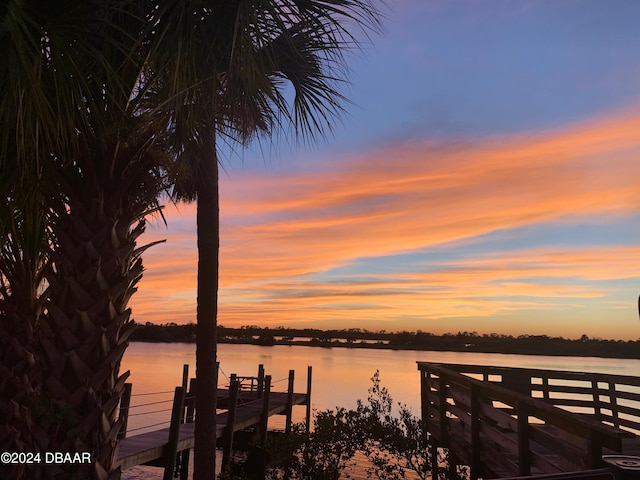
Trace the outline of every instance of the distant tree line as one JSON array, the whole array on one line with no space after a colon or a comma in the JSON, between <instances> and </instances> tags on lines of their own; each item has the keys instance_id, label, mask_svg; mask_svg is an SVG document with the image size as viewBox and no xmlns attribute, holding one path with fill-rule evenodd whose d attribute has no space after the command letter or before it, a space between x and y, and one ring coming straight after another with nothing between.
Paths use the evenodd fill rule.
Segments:
<instances>
[{"instance_id":1,"label":"distant tree line","mask_svg":"<svg viewBox=\"0 0 640 480\"><path fill-rule=\"evenodd\" d=\"M324 330L315 328L260 327L253 325L235 328L219 325L217 329L218 341L222 343L252 344L265 346L276 345L296 345L329 347L376 348L439 351L547 355L588 356L616 358L640 358L640 340L627 341L592 338L584 335L576 339L569 339L544 335L527 335L513 336L501 334L479 334L475 332L462 332L439 335L421 331L413 332L406 331L390 332L384 330L372 331L357 328ZM179 325L174 323L159 325L148 322L138 325L131 337L132 341L153 342L194 342L196 337L196 324Z\"/></svg>"}]
</instances>

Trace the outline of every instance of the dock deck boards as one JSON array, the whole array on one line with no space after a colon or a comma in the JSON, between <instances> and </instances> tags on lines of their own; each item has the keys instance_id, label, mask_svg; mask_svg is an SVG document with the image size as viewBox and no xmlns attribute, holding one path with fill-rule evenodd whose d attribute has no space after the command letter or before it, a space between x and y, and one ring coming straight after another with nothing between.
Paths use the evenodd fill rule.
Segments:
<instances>
[{"instance_id":1,"label":"dock deck boards","mask_svg":"<svg viewBox=\"0 0 640 480\"><path fill-rule=\"evenodd\" d=\"M640 456L640 379L636 377L593 373L469 365L442 364L418 362L421 373L422 418L432 439L431 444L434 449L445 448L451 454L453 464L471 466L471 478L508 478L526 475L553 475L588 471L606 466L602 459L602 455Z\"/></svg>"},{"instance_id":2,"label":"dock deck boards","mask_svg":"<svg viewBox=\"0 0 640 480\"><path fill-rule=\"evenodd\" d=\"M118 463L123 470L139 465L154 461L162 458L169 438L169 427L124 438L119 442ZM263 403L262 399L252 399L242 396L237 408L234 428L235 432L259 423L261 418ZM269 406L268 415L271 416L286 413L288 393L271 393L269 399ZM178 451L193 448L194 444L194 423L185 423L180 426L180 432L178 444ZM217 414L217 429L216 434L218 439L222 438L227 424L227 412ZM293 405L304 405L307 401L307 395L293 393Z\"/></svg>"}]
</instances>

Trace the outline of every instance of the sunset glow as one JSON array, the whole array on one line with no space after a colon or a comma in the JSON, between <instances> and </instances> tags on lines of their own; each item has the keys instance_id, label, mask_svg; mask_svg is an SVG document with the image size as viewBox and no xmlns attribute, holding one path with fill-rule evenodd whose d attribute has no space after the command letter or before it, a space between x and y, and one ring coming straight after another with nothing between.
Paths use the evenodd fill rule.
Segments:
<instances>
[{"instance_id":1,"label":"sunset glow","mask_svg":"<svg viewBox=\"0 0 640 480\"><path fill-rule=\"evenodd\" d=\"M640 87L637 95L621 106L617 100L581 115L568 111L560 120L556 111L532 126L529 118L517 128L503 126L504 118L487 118L486 131L438 133L440 127L411 128L402 136L393 127L386 137L377 136L372 124L370 142L356 139L367 114L345 120L344 131L353 127L353 144L338 133L335 144L294 152L268 167L259 161L228 170L221 180L221 214L220 325L300 326L428 331L434 333L476 331L480 333L537 334L632 339L640 338L637 303L640 288ZM166 238L166 243L152 248L144 257L146 272L132 303L135 321L195 323L196 287L195 205L173 205L166 201L167 229L159 220L150 225L142 241ZM366 55L371 64L390 60L385 54L414 23L406 14L400 13L380 47ZM421 15L456 19L455 12L422 10L413 3ZM438 88L438 76L426 75L420 91L429 96L430 78ZM640 81L640 61L628 68ZM479 29L492 27L490 19L477 19ZM533 12L512 12L523 23ZM356 75L353 82L366 90L368 82ZM426 116L437 108L424 102ZM522 2L539 10L545 8L536 2ZM514 78L495 80L513 86ZM547 3L549 19L557 12ZM537 23L548 18L535 11ZM583 79L597 84L603 78ZM500 98L494 108L501 110Z\"/></svg>"}]
</instances>

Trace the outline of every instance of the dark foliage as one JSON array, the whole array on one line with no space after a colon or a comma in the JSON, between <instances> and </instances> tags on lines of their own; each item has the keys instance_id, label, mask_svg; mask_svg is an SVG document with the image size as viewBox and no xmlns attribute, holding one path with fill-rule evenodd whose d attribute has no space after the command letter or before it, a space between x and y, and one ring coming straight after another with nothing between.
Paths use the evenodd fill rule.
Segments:
<instances>
[{"instance_id":1,"label":"dark foliage","mask_svg":"<svg viewBox=\"0 0 640 480\"><path fill-rule=\"evenodd\" d=\"M586 356L616 358L640 358L640 340L630 341L590 338L584 335L577 339L568 339L543 335L523 335L516 337L507 335L460 332L456 334L435 335L427 332L392 332L380 331L376 332L359 329L337 330L282 328L263 328L255 326L236 328L218 326L218 335L219 343L229 343L267 345L298 345L332 347L365 348L381 348L426 351L441 351L543 355ZM162 342L192 342L195 334L195 325L157 325L148 323L139 326L131 338L135 341Z\"/></svg>"}]
</instances>

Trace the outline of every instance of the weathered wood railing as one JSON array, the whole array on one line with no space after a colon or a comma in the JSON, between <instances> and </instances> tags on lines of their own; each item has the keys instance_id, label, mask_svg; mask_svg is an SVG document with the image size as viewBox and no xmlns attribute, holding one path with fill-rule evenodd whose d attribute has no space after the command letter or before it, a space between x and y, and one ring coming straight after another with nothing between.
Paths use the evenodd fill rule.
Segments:
<instances>
[{"instance_id":1,"label":"weathered wood railing","mask_svg":"<svg viewBox=\"0 0 640 480\"><path fill-rule=\"evenodd\" d=\"M449 364L438 364L444 367L484 381L500 385L508 389L546 402L558 407L593 418L601 422L640 434L640 377L608 374L508 367Z\"/></svg>"},{"instance_id":2,"label":"weathered wood railing","mask_svg":"<svg viewBox=\"0 0 640 480\"><path fill-rule=\"evenodd\" d=\"M263 392L265 384L265 375L264 366L260 363L258 370L258 376L239 376L235 374L231 374L231 378L229 380L229 388L234 380L238 382L240 391L256 392L258 396L261 396Z\"/></svg>"},{"instance_id":3,"label":"weathered wood railing","mask_svg":"<svg viewBox=\"0 0 640 480\"><path fill-rule=\"evenodd\" d=\"M417 362L421 375L422 417L434 445L449 449L451 463L471 466L471 478L505 477L577 471L603 467L602 457L604 448L617 452L621 451L622 439L631 434L613 426L613 416L619 424L632 425L636 421L621 417L620 404L610 401L609 414L601 403L600 384L609 381L598 376L594 378L600 413L611 417L611 426L585 416L572 414L558 406L586 407L581 399L556 397L556 392L574 395L585 393L576 386L560 385L551 379L574 380L565 376L565 372L438 364ZM531 392L537 389L542 392L539 398L531 398ZM482 377L485 381L465 375L461 372Z\"/></svg>"},{"instance_id":4,"label":"weathered wood railing","mask_svg":"<svg viewBox=\"0 0 640 480\"><path fill-rule=\"evenodd\" d=\"M307 368L307 390L305 394L294 393L294 370L290 370L287 380L287 391L274 393L271 376L264 374L264 368L260 364L258 377L231 375L228 389L218 389L218 408L224 411L218 413L218 426L216 434L223 451L223 465L230 461L235 432L250 427L258 427L261 444L265 443L269 417L273 415L285 415L285 430L291 431L293 405L307 405L307 426L310 422L311 408L310 396L312 367ZM164 467L164 479L172 479L175 471L179 471L181 480L186 480L188 474L189 450L194 445L193 428L195 405L195 379L191 379L189 390L185 389L188 383L188 366L184 365L182 385L175 388L171 417L169 427L127 438L127 433L124 429L119 437L121 444L118 461L123 469L142 464ZM121 401L120 420L123 426L127 425L130 406L131 386L126 389L128 396ZM121 448L127 443L127 448Z\"/></svg>"}]
</instances>

